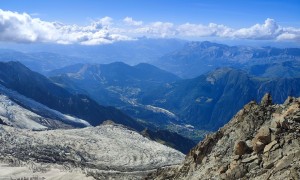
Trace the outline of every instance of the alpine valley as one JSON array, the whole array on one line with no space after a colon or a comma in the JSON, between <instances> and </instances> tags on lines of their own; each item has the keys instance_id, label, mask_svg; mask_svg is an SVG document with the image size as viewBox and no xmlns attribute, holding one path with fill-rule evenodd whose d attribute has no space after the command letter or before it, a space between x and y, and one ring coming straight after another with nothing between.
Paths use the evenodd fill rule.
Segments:
<instances>
[{"instance_id":1,"label":"alpine valley","mask_svg":"<svg viewBox=\"0 0 300 180\"><path fill-rule=\"evenodd\" d=\"M267 47L233 46L205 41L201 42L175 39L162 39L140 38L135 40L95 46L43 44L20 45L0 51L0 179L143 179L300 179L300 128L299 121L300 113L300 60L300 49Z\"/></svg>"}]
</instances>

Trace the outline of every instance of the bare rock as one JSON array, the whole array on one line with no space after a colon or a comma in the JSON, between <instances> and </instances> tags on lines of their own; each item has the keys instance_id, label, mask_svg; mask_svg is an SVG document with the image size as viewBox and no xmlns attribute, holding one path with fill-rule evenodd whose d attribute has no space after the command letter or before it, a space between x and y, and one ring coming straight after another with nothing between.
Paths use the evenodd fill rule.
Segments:
<instances>
[{"instance_id":1,"label":"bare rock","mask_svg":"<svg viewBox=\"0 0 300 180\"><path fill-rule=\"evenodd\" d=\"M218 174L222 174L225 173L228 169L228 165L224 165L220 167L218 171L220 173Z\"/></svg>"},{"instance_id":2,"label":"bare rock","mask_svg":"<svg viewBox=\"0 0 300 180\"><path fill-rule=\"evenodd\" d=\"M300 123L300 115L296 115L292 117L293 120Z\"/></svg>"},{"instance_id":3,"label":"bare rock","mask_svg":"<svg viewBox=\"0 0 300 180\"><path fill-rule=\"evenodd\" d=\"M252 141L253 149L254 151L258 153L259 152L263 150L266 144L267 146L268 142L269 144L271 140L271 133L269 127L264 126L260 128L255 136Z\"/></svg>"},{"instance_id":4,"label":"bare rock","mask_svg":"<svg viewBox=\"0 0 300 180\"><path fill-rule=\"evenodd\" d=\"M251 156L242 160L241 162L244 163L248 163L252 162L257 159L258 159L258 156L256 155L252 155L254 156Z\"/></svg>"},{"instance_id":5,"label":"bare rock","mask_svg":"<svg viewBox=\"0 0 300 180\"><path fill-rule=\"evenodd\" d=\"M294 97L288 96L288 97L283 104L284 106L288 105L296 100Z\"/></svg>"},{"instance_id":6,"label":"bare rock","mask_svg":"<svg viewBox=\"0 0 300 180\"><path fill-rule=\"evenodd\" d=\"M264 149L264 151L262 152L266 153L270 151L272 147L273 148L277 143L277 141L273 140L275 141L273 141L265 146Z\"/></svg>"},{"instance_id":7,"label":"bare rock","mask_svg":"<svg viewBox=\"0 0 300 180\"><path fill-rule=\"evenodd\" d=\"M292 155L286 156L279 161L278 162L275 166L275 171L274 169L275 173L277 171L279 171L291 165L293 161L294 155L295 154L290 154Z\"/></svg>"},{"instance_id":8,"label":"bare rock","mask_svg":"<svg viewBox=\"0 0 300 180\"><path fill-rule=\"evenodd\" d=\"M267 106L272 105L272 98L270 94L268 93L266 93L263 97L261 101L261 105L263 106Z\"/></svg>"},{"instance_id":9,"label":"bare rock","mask_svg":"<svg viewBox=\"0 0 300 180\"><path fill-rule=\"evenodd\" d=\"M236 165L231 167L230 165L230 169L227 170L226 173L228 179L238 179L243 177L247 172L245 165Z\"/></svg>"},{"instance_id":10,"label":"bare rock","mask_svg":"<svg viewBox=\"0 0 300 180\"><path fill-rule=\"evenodd\" d=\"M238 141L235 145L234 150L234 154L239 155L243 155L247 153L250 153L251 151L249 147L248 146L245 141Z\"/></svg>"},{"instance_id":11,"label":"bare rock","mask_svg":"<svg viewBox=\"0 0 300 180\"><path fill-rule=\"evenodd\" d=\"M300 99L290 98L285 105L272 105L272 97L267 93L262 100L260 106L253 102L248 104L234 116L232 120L217 132L205 139L189 152L183 164L176 169L169 170L158 174L150 179L164 179L175 180L180 179L184 180L195 179L252 179L272 179L276 180L287 179L299 179L300 175L300 123L298 118L300 115ZM254 152L248 153L248 148ZM204 157L207 159L204 163ZM173 176L169 176L170 172Z\"/></svg>"}]
</instances>

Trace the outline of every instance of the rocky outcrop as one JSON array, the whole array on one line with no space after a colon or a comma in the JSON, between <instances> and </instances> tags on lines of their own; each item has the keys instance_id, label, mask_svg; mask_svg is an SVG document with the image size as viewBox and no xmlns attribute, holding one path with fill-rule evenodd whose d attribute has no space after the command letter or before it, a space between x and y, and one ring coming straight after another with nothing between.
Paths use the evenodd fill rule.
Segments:
<instances>
[{"instance_id":1,"label":"rocky outcrop","mask_svg":"<svg viewBox=\"0 0 300 180\"><path fill-rule=\"evenodd\" d=\"M263 98L260 104L253 102L249 103L232 118L230 122L213 134L209 135L201 142L189 152L184 161L180 166L164 169L160 169L153 173L148 175L148 179L225 179L282 179L300 179L300 103L300 99L289 97L283 105L272 104L272 97L267 93Z\"/></svg>"}]
</instances>

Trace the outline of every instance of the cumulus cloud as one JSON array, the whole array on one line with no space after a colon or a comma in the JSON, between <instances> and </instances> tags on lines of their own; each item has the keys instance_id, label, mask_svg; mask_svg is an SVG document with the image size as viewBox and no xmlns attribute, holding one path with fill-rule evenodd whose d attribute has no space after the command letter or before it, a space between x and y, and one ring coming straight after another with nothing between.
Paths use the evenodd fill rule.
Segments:
<instances>
[{"instance_id":1,"label":"cumulus cloud","mask_svg":"<svg viewBox=\"0 0 300 180\"><path fill-rule=\"evenodd\" d=\"M87 45L91 45L111 43L116 41L125 40L129 40L133 39L125 35L113 33L119 31L113 28L110 29L113 19L109 17L105 17L92 22L90 25L86 26L70 25L66 25L62 23L56 22L51 22L43 21L38 18L32 18L29 14L25 13L20 13L8 11L4 11L0 9L0 41L23 42L48 42L64 44L71 44L75 43Z\"/></svg>"},{"instance_id":2,"label":"cumulus cloud","mask_svg":"<svg viewBox=\"0 0 300 180\"><path fill-rule=\"evenodd\" d=\"M280 41L288 40L299 41L300 37L300 29L288 27L283 27L277 24L277 22L273 19L267 18L263 24L256 24L250 27L246 28L235 29L222 25L211 23L209 25L195 24L191 24L187 23L185 24L179 25L177 29L178 33L182 36L203 37L220 37L225 38L242 39L265 40L282 40Z\"/></svg>"},{"instance_id":3,"label":"cumulus cloud","mask_svg":"<svg viewBox=\"0 0 300 180\"><path fill-rule=\"evenodd\" d=\"M249 28L243 28L235 31L233 35L234 37L246 39L263 39L261 40L270 39L276 39L279 35L283 33L283 29L274 21L276 20L270 19L268 18L265 22L264 24L257 24Z\"/></svg>"},{"instance_id":4,"label":"cumulus cloud","mask_svg":"<svg viewBox=\"0 0 300 180\"><path fill-rule=\"evenodd\" d=\"M145 35L152 37L152 36L157 37L171 37L176 35L176 33L175 28L173 23L167 22L154 22L147 25L131 30L134 34Z\"/></svg>"},{"instance_id":5,"label":"cumulus cloud","mask_svg":"<svg viewBox=\"0 0 300 180\"><path fill-rule=\"evenodd\" d=\"M124 23L131 26L141 26L143 23L143 21L136 21L132 19L134 18L130 17L125 17L123 20Z\"/></svg>"},{"instance_id":6,"label":"cumulus cloud","mask_svg":"<svg viewBox=\"0 0 300 180\"><path fill-rule=\"evenodd\" d=\"M271 40L282 41L295 41L300 42L300 28L290 27L282 27L273 19L267 18L264 23L255 25L248 27L236 29L221 24L209 23L208 25L187 23L176 25L171 22L158 22L145 23L141 21L137 21L130 17L126 17L120 22L116 24L112 18L107 16L93 21L88 26L68 25L58 22L50 22L35 18L26 13L22 13L0 10L0 41L25 43L30 42L45 42L65 44L73 44L94 45L112 43L118 41L134 40L137 36L158 37L164 38L167 37L179 37L183 38L188 37L215 37L237 39Z\"/></svg>"},{"instance_id":7,"label":"cumulus cloud","mask_svg":"<svg viewBox=\"0 0 300 180\"><path fill-rule=\"evenodd\" d=\"M188 36L203 37L218 36L220 37L229 36L233 31L234 30L223 25L219 25L217 24L211 23L207 26L200 24L193 24L188 23L178 26L177 30L180 35L184 36Z\"/></svg>"}]
</instances>

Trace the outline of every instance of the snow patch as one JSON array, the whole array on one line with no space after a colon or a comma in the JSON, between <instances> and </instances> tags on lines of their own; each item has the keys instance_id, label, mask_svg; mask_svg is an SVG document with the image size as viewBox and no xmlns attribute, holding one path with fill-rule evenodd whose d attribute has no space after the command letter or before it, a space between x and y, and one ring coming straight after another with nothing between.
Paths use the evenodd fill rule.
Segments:
<instances>
[{"instance_id":1,"label":"snow patch","mask_svg":"<svg viewBox=\"0 0 300 180\"><path fill-rule=\"evenodd\" d=\"M206 81L210 82L213 86L214 85L216 80L212 77L208 76L206 79Z\"/></svg>"},{"instance_id":2,"label":"snow patch","mask_svg":"<svg viewBox=\"0 0 300 180\"><path fill-rule=\"evenodd\" d=\"M72 116L63 114L58 111L51 109L48 107L31 99L24 96L20 94L1 85L0 86L0 93L4 94L15 101L16 102L21 104L35 113L40 115L41 116L50 117L54 119L59 120L63 122L70 123L77 123L81 124L85 126L91 126L88 122L79 118L73 117Z\"/></svg>"},{"instance_id":3,"label":"snow patch","mask_svg":"<svg viewBox=\"0 0 300 180\"><path fill-rule=\"evenodd\" d=\"M45 120L44 118L26 109L25 109L12 101L6 96L4 95L0 95L0 118L7 124L15 127L29 129L34 129L39 130L46 129L48 128L40 124L33 120Z\"/></svg>"},{"instance_id":4,"label":"snow patch","mask_svg":"<svg viewBox=\"0 0 300 180\"><path fill-rule=\"evenodd\" d=\"M146 105L145 108L152 111L152 112L157 113L162 113L172 118L178 119L177 118L177 116L173 113L165 109L158 107L157 107L150 105Z\"/></svg>"}]
</instances>

